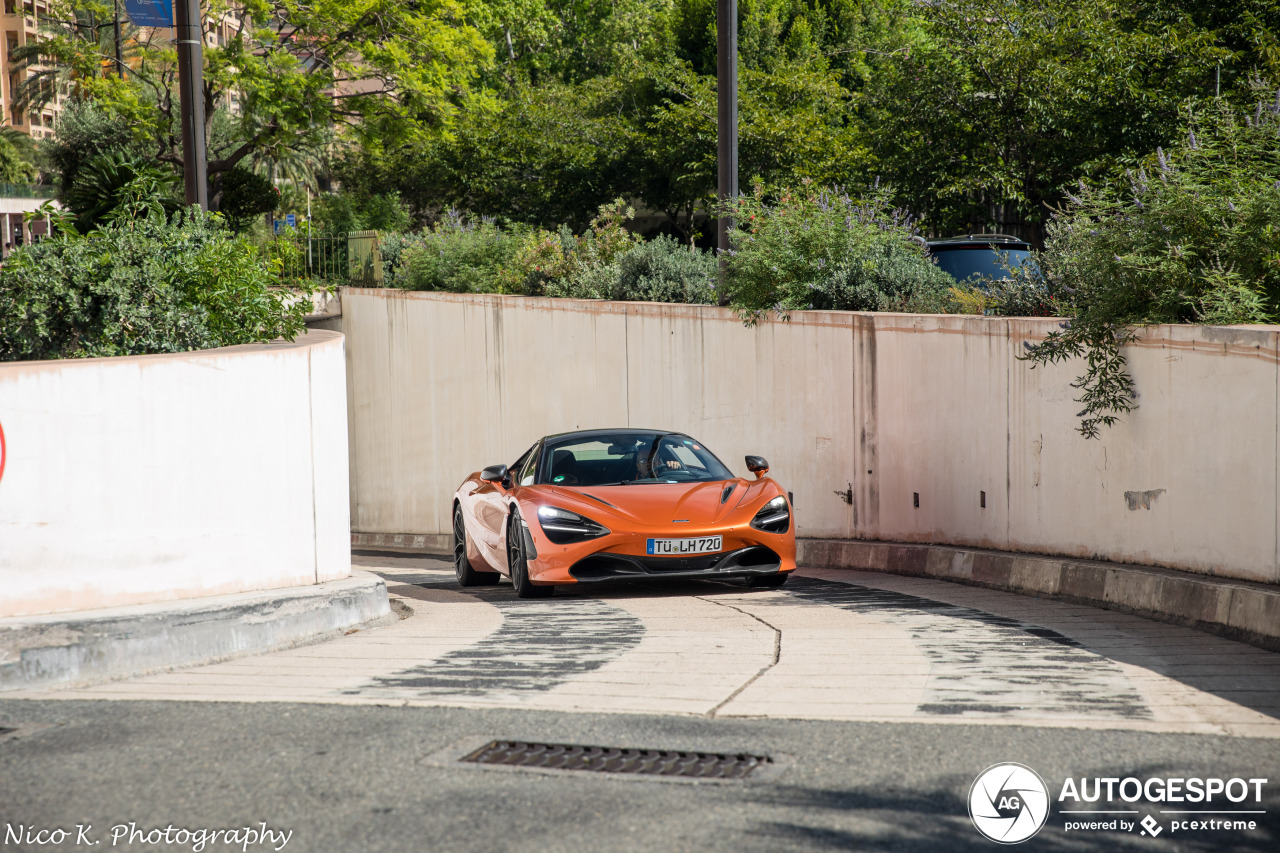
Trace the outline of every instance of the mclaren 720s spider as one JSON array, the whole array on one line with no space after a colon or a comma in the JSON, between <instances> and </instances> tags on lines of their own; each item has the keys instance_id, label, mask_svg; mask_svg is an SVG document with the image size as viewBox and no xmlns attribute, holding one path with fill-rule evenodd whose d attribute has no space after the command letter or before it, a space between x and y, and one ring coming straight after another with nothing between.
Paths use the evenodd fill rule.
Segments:
<instances>
[{"instance_id":1,"label":"mclaren 720s spider","mask_svg":"<svg viewBox=\"0 0 1280 853\"><path fill-rule=\"evenodd\" d=\"M604 429L550 435L540 440L511 465L493 465L468 477L457 490L453 507L455 570L461 586L497 584L502 574L509 575L520 598L549 596L556 586L631 579L740 578L755 586L780 587L795 567L795 537L790 496L766 474L769 466L762 457L746 456L746 467L757 479L738 479L699 441L680 433L634 429Z\"/></svg>"}]
</instances>

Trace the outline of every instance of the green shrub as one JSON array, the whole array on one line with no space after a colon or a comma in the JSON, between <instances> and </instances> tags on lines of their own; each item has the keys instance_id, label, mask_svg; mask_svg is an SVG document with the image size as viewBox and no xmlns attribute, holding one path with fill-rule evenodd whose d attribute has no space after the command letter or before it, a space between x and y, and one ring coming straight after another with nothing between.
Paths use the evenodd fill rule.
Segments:
<instances>
[{"instance_id":1,"label":"green shrub","mask_svg":"<svg viewBox=\"0 0 1280 853\"><path fill-rule=\"evenodd\" d=\"M727 283L729 303L750 323L772 310L784 316L790 311L804 309L933 312L955 311L951 288L955 282L930 260L908 217L889 208L886 193L878 192L867 200L856 200L839 190L783 189L769 194L758 184L753 193L743 195L724 211L734 217Z\"/></svg>"},{"instance_id":2,"label":"green shrub","mask_svg":"<svg viewBox=\"0 0 1280 853\"><path fill-rule=\"evenodd\" d=\"M77 229L84 233L110 218L114 211L125 205L135 206L139 203L171 213L179 209L177 177L172 171L140 155L124 151L114 151L98 155L81 164L74 181L64 194L67 207L74 214Z\"/></svg>"},{"instance_id":3,"label":"green shrub","mask_svg":"<svg viewBox=\"0 0 1280 853\"><path fill-rule=\"evenodd\" d=\"M269 179L255 173L245 166L236 166L221 175L219 182L220 201L218 208L232 230L238 233L248 230L254 222L275 210L280 200L280 193Z\"/></svg>"},{"instance_id":4,"label":"green shrub","mask_svg":"<svg viewBox=\"0 0 1280 853\"><path fill-rule=\"evenodd\" d=\"M72 231L14 252L0 271L0 361L165 353L295 337L302 329L308 303L273 287L278 281L273 267L263 263L249 243L232 238L216 215L207 215L193 207L171 222L153 213L132 218L126 214L81 238Z\"/></svg>"},{"instance_id":5,"label":"green shrub","mask_svg":"<svg viewBox=\"0 0 1280 853\"><path fill-rule=\"evenodd\" d=\"M501 270L511 262L522 245L524 234L517 229L505 230L491 219L466 220L456 211L450 211L440 223L422 233L420 241L403 246L397 257L396 284L407 289L481 293L498 292L500 288Z\"/></svg>"},{"instance_id":6,"label":"green shrub","mask_svg":"<svg viewBox=\"0 0 1280 853\"><path fill-rule=\"evenodd\" d=\"M717 264L713 253L686 246L667 236L660 236L652 241L638 244L619 257L617 265L618 279L609 297L617 300L712 304L716 301Z\"/></svg>"},{"instance_id":7,"label":"green shrub","mask_svg":"<svg viewBox=\"0 0 1280 853\"><path fill-rule=\"evenodd\" d=\"M382 232L403 232L409 228L412 218L408 208L401 200L399 193L394 192L361 196L348 193L322 195L314 201L312 220L319 229L334 234L346 234L352 231L375 230Z\"/></svg>"},{"instance_id":8,"label":"green shrub","mask_svg":"<svg viewBox=\"0 0 1280 853\"><path fill-rule=\"evenodd\" d=\"M563 256L563 262L545 267L545 293L550 296L580 298L619 298L613 295L618 290L621 274L620 262L623 257L641 243L640 239L625 228L625 222L634 217L634 209L627 207L624 200L620 198L601 206L583 234L575 237L566 227L562 227L558 240Z\"/></svg>"},{"instance_id":9,"label":"green shrub","mask_svg":"<svg viewBox=\"0 0 1280 853\"><path fill-rule=\"evenodd\" d=\"M1014 275L1016 287L1062 297L1070 322L1028 351L1027 358L1038 365L1084 356L1088 367L1075 383L1082 391L1081 433L1090 438L1130 410L1134 388L1119 347L1137 336L1136 326L1153 323L1271 323L1280 315L1280 126L1280 98L1259 103L1251 115L1240 115L1222 103L1203 114L1186 116L1185 141L1168 152L1160 150L1121 185L1083 186L1049 222L1046 250L1035 259L1043 277L1025 271Z\"/></svg>"},{"instance_id":10,"label":"green shrub","mask_svg":"<svg viewBox=\"0 0 1280 853\"><path fill-rule=\"evenodd\" d=\"M423 239L420 234L400 232L393 232L380 236L378 246L383 266L384 284L388 287L408 287L405 277L407 272L404 266L404 251L410 247L423 245Z\"/></svg>"}]
</instances>

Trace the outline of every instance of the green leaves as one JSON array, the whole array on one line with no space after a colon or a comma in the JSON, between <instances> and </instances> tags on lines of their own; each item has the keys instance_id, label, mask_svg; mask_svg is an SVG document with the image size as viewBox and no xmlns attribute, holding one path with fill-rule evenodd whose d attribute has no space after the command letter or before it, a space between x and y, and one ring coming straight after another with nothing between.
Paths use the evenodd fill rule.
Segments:
<instances>
[{"instance_id":1,"label":"green leaves","mask_svg":"<svg viewBox=\"0 0 1280 853\"><path fill-rule=\"evenodd\" d=\"M212 4L206 13L225 24L243 20L246 24L204 49L204 101L209 122L220 107L234 100L232 128L210 140L209 173L212 178L259 152L289 150L312 151L323 147L334 126L361 140L410 145L450 136L459 98L470 92L478 74L492 62L493 48L469 19L468 6L458 0L426 0L410 3L393 0L232 0ZM123 122L160 159L178 168L182 163L176 87L176 55L168 38L158 31L127 31L129 73L123 78L102 73L111 51L100 21L109 20L110 5L70 0L42 27L39 51L31 57L76 80L77 94L94 101Z\"/></svg>"},{"instance_id":2,"label":"green leaves","mask_svg":"<svg viewBox=\"0 0 1280 853\"><path fill-rule=\"evenodd\" d=\"M1122 178L1105 185L1082 185L1049 224L1046 250L1036 259L1050 289L1069 297L1066 307L1074 316L1065 329L1030 349L1027 357L1035 363L1050 363L1084 354L1087 368L1077 381L1085 405L1080 432L1090 438L1130 409L1133 388L1119 347L1136 336L1135 327L1152 323L1270 323L1280 319L1280 134L1280 98L1270 94L1250 111L1236 110L1224 102L1184 115L1183 142L1167 150L1161 149Z\"/></svg>"},{"instance_id":3,"label":"green leaves","mask_svg":"<svg viewBox=\"0 0 1280 853\"><path fill-rule=\"evenodd\" d=\"M954 281L928 259L922 243L915 238L914 223L901 211L889 208L887 192L876 192L861 200L836 189L813 189L807 184L798 190L784 187L768 192L761 184L724 211L734 217L727 284L730 303L749 324L771 311L785 316L792 310L819 309L939 313L958 309L951 292Z\"/></svg>"},{"instance_id":4,"label":"green leaves","mask_svg":"<svg viewBox=\"0 0 1280 853\"><path fill-rule=\"evenodd\" d=\"M77 229L87 231L114 217L123 216L126 221L142 216L158 217L162 222L168 212L178 210L177 182L173 173L138 155L124 151L116 151L95 156L77 169L74 181L64 194L64 201L76 219Z\"/></svg>"},{"instance_id":5,"label":"green leaves","mask_svg":"<svg viewBox=\"0 0 1280 853\"><path fill-rule=\"evenodd\" d=\"M944 234L1008 229L1039 243L1049 209L1064 199L1063 191L1081 177L1100 179L1115 176L1176 134L1179 104L1188 97L1212 97L1215 66L1229 55L1211 32L1160 3L1121 3L1114 0L1047 0L1041 3L1012 3L1001 0L955 0L919 6L924 25L923 40L896 56L871 83L859 114L876 132L868 137L883 174L898 188L899 199L928 218L933 228Z\"/></svg>"},{"instance_id":6,"label":"green leaves","mask_svg":"<svg viewBox=\"0 0 1280 853\"><path fill-rule=\"evenodd\" d=\"M307 302L279 289L274 271L258 260L254 248L229 236L216 216L207 216L194 208L184 212L176 223L151 217L111 222L84 236L63 235L14 251L0 272L0 360L88 357L174 352L293 337L302 331Z\"/></svg>"}]
</instances>

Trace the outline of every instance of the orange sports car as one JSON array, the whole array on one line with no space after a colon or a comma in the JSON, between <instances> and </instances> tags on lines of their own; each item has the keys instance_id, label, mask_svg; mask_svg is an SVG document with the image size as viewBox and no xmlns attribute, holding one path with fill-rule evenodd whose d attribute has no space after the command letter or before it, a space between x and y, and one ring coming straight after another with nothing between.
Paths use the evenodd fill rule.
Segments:
<instances>
[{"instance_id":1,"label":"orange sports car","mask_svg":"<svg viewBox=\"0 0 1280 853\"><path fill-rule=\"evenodd\" d=\"M540 439L511 465L493 465L468 477L457 490L453 506L454 556L457 579L463 587L498 583L502 574L509 575L520 598L549 596L557 585L643 578L740 578L755 586L780 587L795 567L795 537L790 496L766 474L769 466L763 458L747 455L745 464L756 480L737 478L703 444L682 433L637 429L604 429L557 434Z\"/></svg>"}]
</instances>

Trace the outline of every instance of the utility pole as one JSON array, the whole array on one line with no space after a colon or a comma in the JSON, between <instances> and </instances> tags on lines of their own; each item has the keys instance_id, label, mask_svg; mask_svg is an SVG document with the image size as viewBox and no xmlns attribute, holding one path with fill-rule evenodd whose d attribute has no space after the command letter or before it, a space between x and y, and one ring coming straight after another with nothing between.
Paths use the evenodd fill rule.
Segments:
<instances>
[{"instance_id":1,"label":"utility pole","mask_svg":"<svg viewBox=\"0 0 1280 853\"><path fill-rule=\"evenodd\" d=\"M178 54L185 189L185 199L188 206L198 204L203 210L208 210L207 162L202 72L203 54L203 33L200 0L175 0L175 21L178 40Z\"/></svg>"},{"instance_id":2,"label":"utility pole","mask_svg":"<svg viewBox=\"0 0 1280 853\"><path fill-rule=\"evenodd\" d=\"M124 74L124 68L122 60L121 26L120 19L119 0L114 0L113 7L114 42L116 70L119 77L123 80Z\"/></svg>"},{"instance_id":3,"label":"utility pole","mask_svg":"<svg viewBox=\"0 0 1280 853\"><path fill-rule=\"evenodd\" d=\"M724 213L723 207L738 196L737 105L738 82L737 67L737 0L717 0L717 122L718 154L718 198L722 207L717 217L717 240L721 276L720 305L728 304L728 294L724 284L726 277L729 246L729 230L732 226L732 219Z\"/></svg>"}]
</instances>

